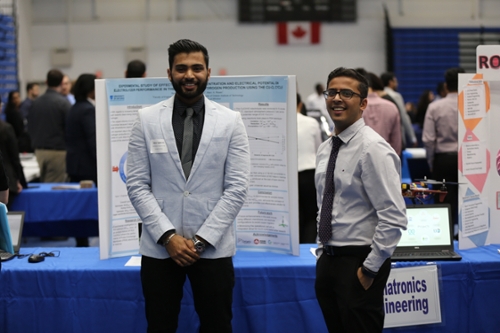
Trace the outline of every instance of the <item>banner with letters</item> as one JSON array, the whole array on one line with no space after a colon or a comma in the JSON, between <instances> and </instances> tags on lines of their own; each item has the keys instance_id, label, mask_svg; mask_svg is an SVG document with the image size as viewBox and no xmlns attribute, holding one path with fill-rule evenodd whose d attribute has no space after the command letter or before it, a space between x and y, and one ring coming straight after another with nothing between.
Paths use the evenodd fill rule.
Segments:
<instances>
[{"instance_id":1,"label":"banner with letters","mask_svg":"<svg viewBox=\"0 0 500 333\"><path fill-rule=\"evenodd\" d=\"M297 158L296 103L296 88L295 76L225 76L210 78L205 94L210 99L241 113L249 138L251 157L251 174L248 198L236 220L235 236L238 250L271 251L299 255L298 228ZM129 135L139 109L158 103L174 95L175 91L167 78L144 78L140 79L118 79L96 80L96 123L98 150L100 259L138 254L140 219L129 201L126 189L126 164Z\"/></svg>"}]
</instances>

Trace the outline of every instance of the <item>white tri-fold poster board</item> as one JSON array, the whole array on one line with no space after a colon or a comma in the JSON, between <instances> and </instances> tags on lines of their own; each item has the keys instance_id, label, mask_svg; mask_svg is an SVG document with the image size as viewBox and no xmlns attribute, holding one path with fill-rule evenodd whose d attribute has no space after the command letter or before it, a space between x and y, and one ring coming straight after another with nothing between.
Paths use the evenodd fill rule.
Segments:
<instances>
[{"instance_id":1,"label":"white tri-fold poster board","mask_svg":"<svg viewBox=\"0 0 500 333\"><path fill-rule=\"evenodd\" d=\"M458 103L459 115L459 155L459 245L459 249L465 249L488 245L492 243L500 243L500 167L500 111L500 46L496 45L477 47L477 74L459 74L459 99Z\"/></svg>"},{"instance_id":2,"label":"white tri-fold poster board","mask_svg":"<svg viewBox=\"0 0 500 333\"><path fill-rule=\"evenodd\" d=\"M235 222L235 237L238 250L270 251L299 255L298 212L296 102L296 76L222 76L210 78L205 94L210 99L241 113L249 139L251 158L251 173L248 197ZM100 254L101 259L138 254L140 219L128 198L126 187L126 162L129 136L139 109L165 100L176 94L168 78L142 78L138 79L108 79L96 80L96 124L97 136Z\"/></svg>"}]
</instances>

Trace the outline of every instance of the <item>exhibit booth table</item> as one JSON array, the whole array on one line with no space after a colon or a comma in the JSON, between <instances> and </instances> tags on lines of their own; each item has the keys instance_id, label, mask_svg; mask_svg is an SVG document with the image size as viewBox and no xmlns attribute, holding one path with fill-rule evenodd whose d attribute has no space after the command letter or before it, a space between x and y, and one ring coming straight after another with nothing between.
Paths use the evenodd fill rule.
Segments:
<instances>
[{"instance_id":1,"label":"exhibit booth table","mask_svg":"<svg viewBox=\"0 0 500 333\"><path fill-rule=\"evenodd\" d=\"M25 211L25 217L23 235L25 237L33 236L44 237L60 236L75 237L89 237L98 236L98 199L97 188L79 189L75 189L80 185L76 183L30 183L29 188L25 189L16 197L10 210L15 211Z\"/></svg>"},{"instance_id":2,"label":"exhibit booth table","mask_svg":"<svg viewBox=\"0 0 500 333\"><path fill-rule=\"evenodd\" d=\"M130 257L99 260L99 248L60 248L60 257L47 257L42 263L28 263L27 257L2 263L0 298L0 331L6 333L31 332L104 332L146 332L146 323L140 281L140 268L136 266L124 266ZM315 270L315 259L309 250L312 245L302 244L300 256L258 252L238 252L234 258L235 274L233 332L271 332L275 333L306 332L327 333L314 290ZM500 293L500 255L495 245L485 247L459 252L464 260L456 262L438 262L441 302L442 323L436 324L385 329L384 332L404 333L431 332L497 332L500 322L497 312L497 300ZM190 286L186 283L178 332L197 332L198 320L193 305ZM49 248L22 248L20 253L36 253L53 250ZM424 262L398 262L395 267L405 267L427 264Z\"/></svg>"}]
</instances>

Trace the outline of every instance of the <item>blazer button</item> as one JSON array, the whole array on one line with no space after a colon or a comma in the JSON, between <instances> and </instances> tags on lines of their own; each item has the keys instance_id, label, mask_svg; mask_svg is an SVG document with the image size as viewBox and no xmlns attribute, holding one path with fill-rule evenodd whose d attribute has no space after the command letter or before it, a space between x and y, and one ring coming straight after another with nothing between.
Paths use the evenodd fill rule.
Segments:
<instances>
[{"instance_id":1,"label":"blazer button","mask_svg":"<svg viewBox=\"0 0 500 333\"><path fill-rule=\"evenodd\" d=\"M188 197L190 193L188 192L190 191L184 191L184 196L187 197Z\"/></svg>"}]
</instances>

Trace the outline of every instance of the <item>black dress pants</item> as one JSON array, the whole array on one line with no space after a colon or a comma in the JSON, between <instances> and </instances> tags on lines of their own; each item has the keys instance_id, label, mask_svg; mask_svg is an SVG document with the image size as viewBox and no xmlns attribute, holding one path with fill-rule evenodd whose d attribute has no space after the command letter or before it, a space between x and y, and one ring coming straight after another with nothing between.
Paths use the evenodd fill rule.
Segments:
<instances>
[{"instance_id":1,"label":"black dress pants","mask_svg":"<svg viewBox=\"0 0 500 333\"><path fill-rule=\"evenodd\" d=\"M383 304L383 294L391 267L391 262L388 258L381 267L370 288L366 291L362 286L357 276L358 268L362 266L366 256L331 256L323 253L317 262L315 290L317 298L329 332L344 333L382 332L385 314Z\"/></svg>"},{"instance_id":2,"label":"black dress pants","mask_svg":"<svg viewBox=\"0 0 500 333\"><path fill-rule=\"evenodd\" d=\"M300 243L315 243L317 235L317 223L316 219L318 210L317 206L315 182L314 178L315 176L315 172L314 168L309 170L305 170L298 173L298 187L299 191L298 195L299 203L299 237Z\"/></svg>"},{"instance_id":3,"label":"black dress pants","mask_svg":"<svg viewBox=\"0 0 500 333\"><path fill-rule=\"evenodd\" d=\"M187 275L190 281L192 289L195 309L200 319L200 333L227 333L232 332L231 322L232 318L232 302L234 282L234 269L231 257L215 259L200 259L192 265L187 267L182 267L176 264L171 258L165 259L157 259L142 255L141 272L141 280L145 301L146 317L148 324L147 333L175 333L178 326L178 317L180 310L184 283Z\"/></svg>"}]
</instances>

